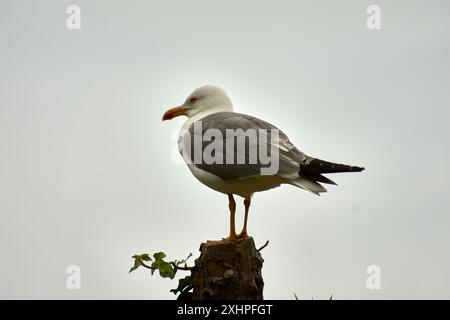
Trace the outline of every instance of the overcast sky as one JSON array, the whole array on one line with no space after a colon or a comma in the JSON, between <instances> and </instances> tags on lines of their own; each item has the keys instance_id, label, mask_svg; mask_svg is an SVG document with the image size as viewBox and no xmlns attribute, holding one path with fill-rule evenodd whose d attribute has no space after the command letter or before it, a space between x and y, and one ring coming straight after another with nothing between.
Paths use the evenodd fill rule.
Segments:
<instances>
[{"instance_id":1,"label":"overcast sky","mask_svg":"<svg viewBox=\"0 0 450 320\"><path fill-rule=\"evenodd\" d=\"M267 299L293 299L294 291L300 299L334 299L450 298L450 206L449 187L450 89L450 26L448 1L120 1L0 0L0 298L101 298L174 299L169 291L177 282L151 275L143 269L128 275L133 253L164 251L172 258L181 259L191 252L197 257L200 242L228 235L228 198L198 183L185 165L171 161L177 143L173 139L184 120L160 121L164 110L181 103L198 86L212 83L223 88L233 100L235 110L267 120L284 131L300 150L323 159L367 167L365 173L330 176L340 185L319 197L288 185L254 196L249 219L249 232L259 246L269 239L271 244L263 250L265 293ZM81 9L81 30L66 29L67 5L76 3ZM373 3L381 7L381 30L368 30L366 8ZM81 269L81 290L68 290L66 268L77 264ZM378 265L381 271L381 290L367 289L367 266ZM238 199L238 230L242 219L243 205Z\"/></svg>"}]
</instances>

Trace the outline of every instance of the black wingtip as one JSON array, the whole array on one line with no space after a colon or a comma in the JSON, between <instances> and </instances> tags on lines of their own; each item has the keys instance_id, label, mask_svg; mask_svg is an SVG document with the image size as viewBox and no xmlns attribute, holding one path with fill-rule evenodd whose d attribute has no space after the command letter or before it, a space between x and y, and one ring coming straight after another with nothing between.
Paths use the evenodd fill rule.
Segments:
<instances>
[{"instance_id":1,"label":"black wingtip","mask_svg":"<svg viewBox=\"0 0 450 320\"><path fill-rule=\"evenodd\" d=\"M300 173L305 174L311 176L315 176L323 174L335 173L346 172L360 172L366 169L363 167L353 166L342 164L334 163L315 158L305 163L300 165ZM319 181L321 180L316 179Z\"/></svg>"}]
</instances>

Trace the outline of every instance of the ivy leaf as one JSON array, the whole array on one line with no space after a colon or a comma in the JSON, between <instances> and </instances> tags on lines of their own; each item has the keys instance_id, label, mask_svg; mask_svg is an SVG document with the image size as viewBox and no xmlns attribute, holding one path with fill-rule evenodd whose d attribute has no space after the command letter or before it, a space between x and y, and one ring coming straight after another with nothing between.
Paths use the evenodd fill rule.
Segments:
<instances>
[{"instance_id":1,"label":"ivy leaf","mask_svg":"<svg viewBox=\"0 0 450 320\"><path fill-rule=\"evenodd\" d=\"M168 278L173 279L175 276L176 272L171 264L167 262L163 261L162 260L158 267L160 276L164 278Z\"/></svg>"},{"instance_id":2,"label":"ivy leaf","mask_svg":"<svg viewBox=\"0 0 450 320\"><path fill-rule=\"evenodd\" d=\"M151 266L153 268L151 271L152 276L157 268L160 272L161 277L167 277L172 274L169 270L169 267L171 268L172 266L171 267L170 263L168 268L167 266L168 262L165 262L164 259L167 255L163 252L158 252L153 254L154 260ZM161 272L161 265L163 269ZM162 274L166 275L168 276L162 276L164 275Z\"/></svg>"},{"instance_id":3,"label":"ivy leaf","mask_svg":"<svg viewBox=\"0 0 450 320\"><path fill-rule=\"evenodd\" d=\"M131 258L134 258L134 265L130 268L129 273L133 272L134 271L141 266L141 261L142 263L141 257L139 255L135 255Z\"/></svg>"},{"instance_id":4,"label":"ivy leaf","mask_svg":"<svg viewBox=\"0 0 450 320\"><path fill-rule=\"evenodd\" d=\"M142 262L143 261L152 261L152 260L149 255L150 254L145 253L141 255Z\"/></svg>"},{"instance_id":5,"label":"ivy leaf","mask_svg":"<svg viewBox=\"0 0 450 320\"><path fill-rule=\"evenodd\" d=\"M152 260L149 255L150 254L145 253L144 254L131 256L134 260L134 264L131 268L129 272L130 273L134 271L141 266L142 266L144 261L152 261Z\"/></svg>"},{"instance_id":6,"label":"ivy leaf","mask_svg":"<svg viewBox=\"0 0 450 320\"><path fill-rule=\"evenodd\" d=\"M154 253L153 258L154 256L155 261L162 261L166 256L167 255L163 252L156 252L158 253Z\"/></svg>"},{"instance_id":7,"label":"ivy leaf","mask_svg":"<svg viewBox=\"0 0 450 320\"><path fill-rule=\"evenodd\" d=\"M178 292L182 292L184 290L189 286L190 286L191 280L191 276L186 276L186 277L179 279L178 287L175 289L171 289L170 292L172 292L176 295Z\"/></svg>"},{"instance_id":8,"label":"ivy leaf","mask_svg":"<svg viewBox=\"0 0 450 320\"><path fill-rule=\"evenodd\" d=\"M154 273L158 268L159 270L160 263L161 265L161 260L158 260L154 261L151 265L151 275L154 275Z\"/></svg>"}]
</instances>

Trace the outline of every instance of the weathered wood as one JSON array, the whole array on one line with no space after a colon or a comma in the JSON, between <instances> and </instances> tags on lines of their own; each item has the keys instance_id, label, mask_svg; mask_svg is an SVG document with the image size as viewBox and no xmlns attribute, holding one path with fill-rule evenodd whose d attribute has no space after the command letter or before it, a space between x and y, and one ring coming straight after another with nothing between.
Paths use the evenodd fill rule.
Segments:
<instances>
[{"instance_id":1,"label":"weathered wood","mask_svg":"<svg viewBox=\"0 0 450 320\"><path fill-rule=\"evenodd\" d=\"M262 300L264 283L261 271L264 260L256 248L252 237L233 241L209 241L200 245L201 256L195 260L195 271L192 281L193 293L192 298L195 300L215 300L219 299L228 300Z\"/></svg>"}]
</instances>

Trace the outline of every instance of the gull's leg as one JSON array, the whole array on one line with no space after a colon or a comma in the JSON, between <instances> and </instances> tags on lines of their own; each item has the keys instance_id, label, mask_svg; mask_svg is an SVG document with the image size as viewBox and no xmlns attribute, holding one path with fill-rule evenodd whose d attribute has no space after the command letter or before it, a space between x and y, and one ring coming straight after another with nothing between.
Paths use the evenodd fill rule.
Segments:
<instances>
[{"instance_id":1,"label":"gull's leg","mask_svg":"<svg viewBox=\"0 0 450 320\"><path fill-rule=\"evenodd\" d=\"M232 194L228 194L229 203L230 217L230 233L228 238L223 239L229 241L237 239L236 238L235 223L235 219L236 203L234 199Z\"/></svg>"},{"instance_id":2,"label":"gull's leg","mask_svg":"<svg viewBox=\"0 0 450 320\"><path fill-rule=\"evenodd\" d=\"M247 225L248 215L249 209L251 202L250 198L246 199L244 199L245 212L243 229L242 230L239 235L236 236L239 238L244 238L248 237L247 230Z\"/></svg>"}]
</instances>

